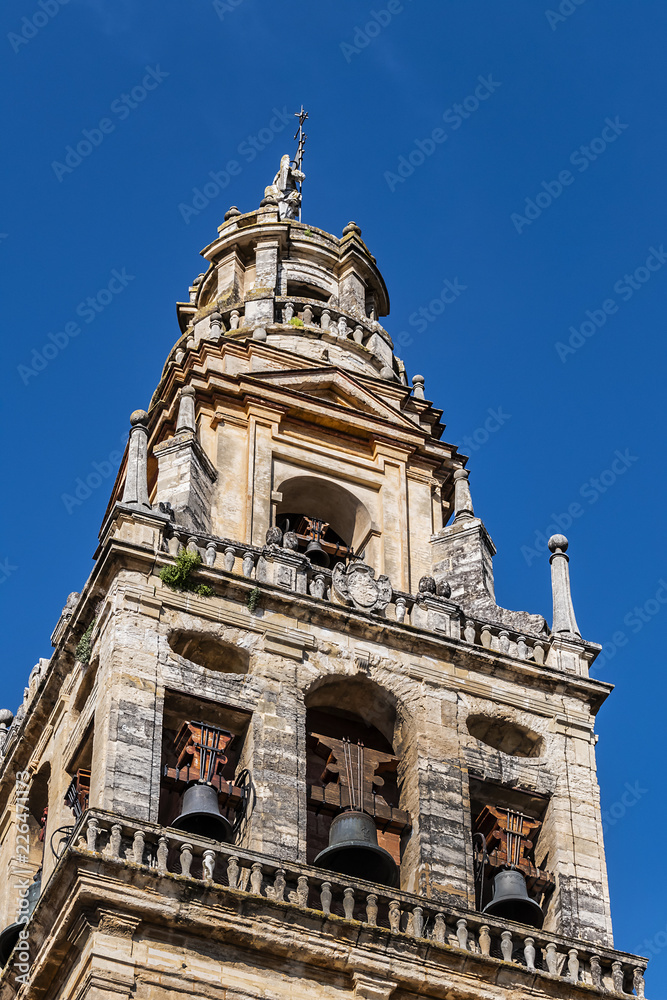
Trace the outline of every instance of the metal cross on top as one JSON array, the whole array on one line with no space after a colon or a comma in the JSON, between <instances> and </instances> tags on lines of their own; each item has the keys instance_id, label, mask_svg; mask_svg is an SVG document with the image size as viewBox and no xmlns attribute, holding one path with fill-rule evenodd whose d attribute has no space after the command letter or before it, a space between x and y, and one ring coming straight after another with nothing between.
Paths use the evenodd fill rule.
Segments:
<instances>
[{"instance_id":1,"label":"metal cross on top","mask_svg":"<svg viewBox=\"0 0 667 1000\"><path fill-rule=\"evenodd\" d=\"M303 130L303 126L306 119L308 119L308 114L301 105L300 111L295 114L299 122L299 127L293 139L298 139L298 145L296 155L294 161L294 166L297 171L302 172L302 165L305 142L308 137ZM299 187L299 191L302 192L303 182L302 178ZM301 221L301 206L299 203L299 221Z\"/></svg>"}]
</instances>

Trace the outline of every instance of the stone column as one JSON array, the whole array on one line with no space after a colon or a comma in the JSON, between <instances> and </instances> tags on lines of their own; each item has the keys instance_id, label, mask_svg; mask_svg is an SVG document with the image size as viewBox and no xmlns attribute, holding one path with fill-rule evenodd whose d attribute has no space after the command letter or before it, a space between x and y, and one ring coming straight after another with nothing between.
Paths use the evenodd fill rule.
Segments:
<instances>
[{"instance_id":1,"label":"stone column","mask_svg":"<svg viewBox=\"0 0 667 1000\"><path fill-rule=\"evenodd\" d=\"M569 569L569 557L565 554L569 544L567 538L562 535L554 535L549 539L548 546L552 554L550 558L553 601L553 617L552 632L557 633L568 633L576 636L580 636L573 607L570 588Z\"/></svg>"},{"instance_id":2,"label":"stone column","mask_svg":"<svg viewBox=\"0 0 667 1000\"><path fill-rule=\"evenodd\" d=\"M455 521L467 518L474 518L474 511L468 479L469 477L469 471L465 469L457 469L454 473L455 493L454 497L455 513Z\"/></svg>"},{"instance_id":3,"label":"stone column","mask_svg":"<svg viewBox=\"0 0 667 1000\"><path fill-rule=\"evenodd\" d=\"M148 495L147 474L147 468L148 414L143 410L135 410L130 417L131 429L130 433L126 477L122 503L127 505L151 509Z\"/></svg>"}]
</instances>

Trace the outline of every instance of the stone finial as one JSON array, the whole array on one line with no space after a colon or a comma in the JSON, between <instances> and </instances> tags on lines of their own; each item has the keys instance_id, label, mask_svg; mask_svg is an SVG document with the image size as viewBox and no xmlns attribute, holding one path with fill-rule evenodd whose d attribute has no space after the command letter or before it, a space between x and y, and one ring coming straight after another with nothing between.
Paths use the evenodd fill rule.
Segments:
<instances>
[{"instance_id":1,"label":"stone finial","mask_svg":"<svg viewBox=\"0 0 667 1000\"><path fill-rule=\"evenodd\" d=\"M272 526L267 529L265 537L266 543L268 545L281 545L283 538L283 532L278 526Z\"/></svg>"},{"instance_id":2,"label":"stone finial","mask_svg":"<svg viewBox=\"0 0 667 1000\"><path fill-rule=\"evenodd\" d=\"M457 469L454 473L455 492L454 493L455 521L474 517L474 511L468 479L469 477L469 471L465 469Z\"/></svg>"},{"instance_id":3,"label":"stone finial","mask_svg":"<svg viewBox=\"0 0 667 1000\"><path fill-rule=\"evenodd\" d=\"M432 576L426 575L420 578L418 585L419 594L436 594L436 581Z\"/></svg>"},{"instance_id":4,"label":"stone finial","mask_svg":"<svg viewBox=\"0 0 667 1000\"><path fill-rule=\"evenodd\" d=\"M413 392L413 396L418 399L423 400L425 399L425 392L424 388L425 384L425 378L421 375L416 375L412 377Z\"/></svg>"},{"instance_id":5,"label":"stone finial","mask_svg":"<svg viewBox=\"0 0 667 1000\"><path fill-rule=\"evenodd\" d=\"M194 387L190 386L183 386L180 391L179 396L179 405L176 429L176 433L187 431L195 433L196 429L195 412L195 397L196 393Z\"/></svg>"},{"instance_id":6,"label":"stone finial","mask_svg":"<svg viewBox=\"0 0 667 1000\"><path fill-rule=\"evenodd\" d=\"M222 317L219 311L216 310L210 314L210 338L215 342L219 341L222 330Z\"/></svg>"},{"instance_id":7,"label":"stone finial","mask_svg":"<svg viewBox=\"0 0 667 1000\"><path fill-rule=\"evenodd\" d=\"M361 237L361 229L355 221L351 221L343 228L343 237L353 233Z\"/></svg>"},{"instance_id":8,"label":"stone finial","mask_svg":"<svg viewBox=\"0 0 667 1000\"><path fill-rule=\"evenodd\" d=\"M224 217L224 221L226 222L233 218L241 215L242 214L236 206L231 206L225 214Z\"/></svg>"},{"instance_id":9,"label":"stone finial","mask_svg":"<svg viewBox=\"0 0 667 1000\"><path fill-rule=\"evenodd\" d=\"M580 633L576 620L571 597L569 570L569 558L566 554L569 542L565 536L557 534L549 539L548 546L552 554L550 558L553 602L553 615L552 632L557 633L568 633L580 638Z\"/></svg>"},{"instance_id":10,"label":"stone finial","mask_svg":"<svg viewBox=\"0 0 667 1000\"><path fill-rule=\"evenodd\" d=\"M125 485L121 502L127 505L151 509L148 495L147 474L147 468L148 414L143 410L135 410L130 417L131 427L129 441L127 467Z\"/></svg>"},{"instance_id":11,"label":"stone finial","mask_svg":"<svg viewBox=\"0 0 667 1000\"><path fill-rule=\"evenodd\" d=\"M261 326L257 326L253 331L252 335L252 339L256 341L265 342L267 339L267 332L265 328Z\"/></svg>"}]
</instances>

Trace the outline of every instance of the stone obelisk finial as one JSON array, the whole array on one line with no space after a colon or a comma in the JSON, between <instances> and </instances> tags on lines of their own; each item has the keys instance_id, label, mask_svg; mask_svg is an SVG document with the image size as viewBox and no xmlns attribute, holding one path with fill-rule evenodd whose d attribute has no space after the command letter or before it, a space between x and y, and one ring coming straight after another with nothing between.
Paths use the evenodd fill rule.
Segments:
<instances>
[{"instance_id":1,"label":"stone obelisk finial","mask_svg":"<svg viewBox=\"0 0 667 1000\"><path fill-rule=\"evenodd\" d=\"M180 389L178 414L177 418L176 433L184 431L196 432L195 405L195 389L191 386L185 386Z\"/></svg>"},{"instance_id":2,"label":"stone obelisk finial","mask_svg":"<svg viewBox=\"0 0 667 1000\"><path fill-rule=\"evenodd\" d=\"M457 521L468 518L474 518L474 512L470 489L468 481L469 471L465 469L457 469L454 473L454 479L455 489L454 493L455 521Z\"/></svg>"},{"instance_id":3,"label":"stone obelisk finial","mask_svg":"<svg viewBox=\"0 0 667 1000\"><path fill-rule=\"evenodd\" d=\"M151 509L148 495L147 476L147 468L148 414L143 410L135 410L130 417L131 428L130 432L126 478L122 502L127 505Z\"/></svg>"},{"instance_id":4,"label":"stone obelisk finial","mask_svg":"<svg viewBox=\"0 0 667 1000\"><path fill-rule=\"evenodd\" d=\"M576 636L580 635L574 612L571 595L569 572L569 557L565 554L569 544L567 539L564 535L556 534L549 539L548 546L552 554L550 558L553 601L553 615L552 632L557 633L569 633Z\"/></svg>"}]
</instances>

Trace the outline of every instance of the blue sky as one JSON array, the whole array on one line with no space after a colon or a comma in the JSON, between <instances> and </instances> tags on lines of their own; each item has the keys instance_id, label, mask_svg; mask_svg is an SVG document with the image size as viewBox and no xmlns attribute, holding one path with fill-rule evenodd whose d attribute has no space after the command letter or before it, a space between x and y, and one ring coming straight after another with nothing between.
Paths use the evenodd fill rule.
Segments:
<instances>
[{"instance_id":1,"label":"blue sky","mask_svg":"<svg viewBox=\"0 0 667 1000\"><path fill-rule=\"evenodd\" d=\"M393 304L387 323L410 372L426 375L426 395L444 409L447 437L468 452L474 503L499 548L495 563L497 599L508 607L550 614L549 566L543 542L557 524L569 537L575 611L585 638L605 643L606 658L592 673L618 686L599 716L598 759L617 947L656 954L646 978L650 997L667 984L667 921L652 835L664 826L665 686L661 640L667 621L663 524L664 318L667 293L664 73L667 7L653 0L637 6L615 0L553 3L465 0L269 4L260 0L142 0L6 1L2 9L3 185L6 195L0 223L5 327L3 408L6 464L0 579L6 617L2 704L15 709L32 664L50 653L49 636L68 593L84 584L132 409L147 406L167 352L178 336L174 305L203 266L197 252L212 240L228 206L256 207L284 152L292 152L293 114L303 102L309 113L303 220L338 234L354 218L383 271ZM79 504L66 499L90 476L101 483Z\"/></svg>"}]
</instances>

